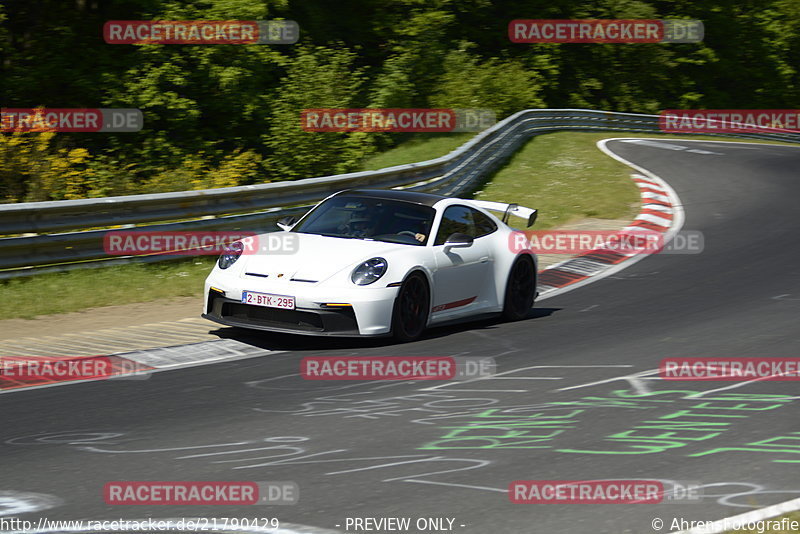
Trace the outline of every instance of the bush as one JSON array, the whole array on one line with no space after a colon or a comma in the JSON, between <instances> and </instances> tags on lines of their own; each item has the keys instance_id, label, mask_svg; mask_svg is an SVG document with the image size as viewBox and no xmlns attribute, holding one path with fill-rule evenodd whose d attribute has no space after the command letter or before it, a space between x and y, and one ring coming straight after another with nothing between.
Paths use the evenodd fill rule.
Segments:
<instances>
[{"instance_id":1,"label":"bush","mask_svg":"<svg viewBox=\"0 0 800 534\"><path fill-rule=\"evenodd\" d=\"M91 156L86 149L59 147L56 141L57 134L50 130L23 132L18 130L11 133L0 134L0 193L4 202L40 201L84 198L92 193L96 186L93 179L93 173L86 168Z\"/></svg>"},{"instance_id":2,"label":"bush","mask_svg":"<svg viewBox=\"0 0 800 534\"><path fill-rule=\"evenodd\" d=\"M518 60L502 60L495 58L483 61L469 52L470 45L466 44L446 55L444 66L445 71L440 81L438 90L431 99L431 107L452 108L483 108L495 110L499 119L524 109L543 107L545 103L540 96L541 87L535 72L527 68Z\"/></svg>"}]
</instances>

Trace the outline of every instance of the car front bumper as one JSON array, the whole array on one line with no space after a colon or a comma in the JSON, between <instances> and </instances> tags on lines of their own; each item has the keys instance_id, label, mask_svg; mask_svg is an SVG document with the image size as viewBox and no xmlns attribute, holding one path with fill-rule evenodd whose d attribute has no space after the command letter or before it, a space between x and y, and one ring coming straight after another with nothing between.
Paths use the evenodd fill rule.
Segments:
<instances>
[{"instance_id":1,"label":"car front bumper","mask_svg":"<svg viewBox=\"0 0 800 534\"><path fill-rule=\"evenodd\" d=\"M230 326L286 333L322 336L358 337L382 336L391 334L392 311L399 288L353 288L346 291L324 291L311 287L291 287L253 284L247 287L247 291L253 291L294 296L296 304L295 310L271 308L241 303L242 288L219 287L206 282L206 302L204 318ZM331 306L326 303L344 304L348 305Z\"/></svg>"}]
</instances>

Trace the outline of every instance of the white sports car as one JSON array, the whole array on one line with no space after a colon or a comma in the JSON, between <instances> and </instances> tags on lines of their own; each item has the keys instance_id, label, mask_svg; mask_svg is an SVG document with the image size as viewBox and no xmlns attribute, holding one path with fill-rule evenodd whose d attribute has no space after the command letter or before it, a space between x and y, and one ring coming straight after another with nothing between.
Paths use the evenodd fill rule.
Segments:
<instances>
[{"instance_id":1,"label":"white sports car","mask_svg":"<svg viewBox=\"0 0 800 534\"><path fill-rule=\"evenodd\" d=\"M297 221L287 217L277 223L284 231L257 235L258 241L289 236L295 248L293 254L245 253L242 241L233 242L223 253L205 283L206 302L203 317L230 326L309 335L348 336L392 336L403 342L417 339L428 326L498 313L508 320L518 320L528 315L536 296L537 257L529 249L517 250L511 243L513 229L506 224L510 215L521 216L532 226L538 212L512 204L453 198L432 194L393 190L346 190L327 197Z\"/></svg>"}]
</instances>

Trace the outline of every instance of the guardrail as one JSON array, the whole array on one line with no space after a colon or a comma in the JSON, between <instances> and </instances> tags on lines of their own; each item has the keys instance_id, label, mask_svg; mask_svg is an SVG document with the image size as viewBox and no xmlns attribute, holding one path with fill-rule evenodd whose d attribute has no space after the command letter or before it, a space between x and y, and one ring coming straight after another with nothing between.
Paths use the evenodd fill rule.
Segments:
<instances>
[{"instance_id":1,"label":"guardrail","mask_svg":"<svg viewBox=\"0 0 800 534\"><path fill-rule=\"evenodd\" d=\"M521 111L496 124L445 156L431 160L377 170L282 182L204 190L75 200L25 203L0 205L0 235L21 234L21 237L0 238L0 279L82 267L104 266L133 261L161 261L177 258L173 256L135 256L110 259L103 250L103 237L108 230L79 230L89 228L139 228L150 231L215 230L265 231L273 228L274 222L282 216L304 212L309 206L336 191L355 187L396 188L433 192L454 196L468 192L485 179L529 138L536 134L564 130L659 132L658 116L575 109L541 109ZM800 134L772 132L719 135L800 143Z\"/></svg>"}]
</instances>

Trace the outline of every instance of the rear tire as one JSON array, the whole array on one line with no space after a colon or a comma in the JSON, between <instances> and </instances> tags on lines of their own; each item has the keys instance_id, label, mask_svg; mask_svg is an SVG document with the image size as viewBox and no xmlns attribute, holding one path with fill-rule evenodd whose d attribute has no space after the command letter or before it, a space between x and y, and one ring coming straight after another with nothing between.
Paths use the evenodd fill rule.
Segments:
<instances>
[{"instance_id":1,"label":"rear tire","mask_svg":"<svg viewBox=\"0 0 800 534\"><path fill-rule=\"evenodd\" d=\"M398 342L409 342L420 338L426 328L430 309L430 293L426 277L418 272L413 272L406 279L401 286L397 297L395 301L392 319L392 335Z\"/></svg>"},{"instance_id":2,"label":"rear tire","mask_svg":"<svg viewBox=\"0 0 800 534\"><path fill-rule=\"evenodd\" d=\"M526 318L533 305L536 294L536 275L533 261L529 256L525 255L518 258L512 266L507 280L502 317L507 321L516 321Z\"/></svg>"}]
</instances>

